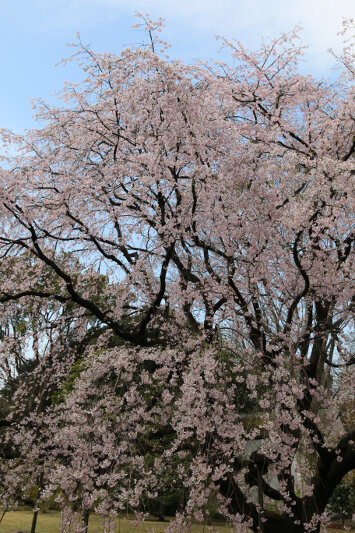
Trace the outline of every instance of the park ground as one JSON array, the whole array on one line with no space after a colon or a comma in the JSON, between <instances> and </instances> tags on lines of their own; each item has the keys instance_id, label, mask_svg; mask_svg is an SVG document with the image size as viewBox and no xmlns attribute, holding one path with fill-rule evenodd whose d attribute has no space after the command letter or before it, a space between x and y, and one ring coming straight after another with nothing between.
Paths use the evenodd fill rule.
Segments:
<instances>
[{"instance_id":1,"label":"park ground","mask_svg":"<svg viewBox=\"0 0 355 533\"><path fill-rule=\"evenodd\" d=\"M32 519L32 511L28 510L20 510L22 511L7 512L0 525L0 529L1 533L26 533L30 531ZM132 520L125 518L121 518L117 520L117 526L116 533L161 533L165 531L167 523L153 521L149 520L143 524L136 527L133 524ZM50 511L46 513L40 513L38 519L36 533L54 533L58 531L60 519L59 513L55 511ZM90 518L89 533L98 533L102 532L100 518L94 515ZM191 533L208 533L209 530L207 525L194 525ZM218 532L223 533L229 533L232 531L230 527L224 526L215 526ZM339 533L344 530L329 528L328 533Z\"/></svg>"}]
</instances>

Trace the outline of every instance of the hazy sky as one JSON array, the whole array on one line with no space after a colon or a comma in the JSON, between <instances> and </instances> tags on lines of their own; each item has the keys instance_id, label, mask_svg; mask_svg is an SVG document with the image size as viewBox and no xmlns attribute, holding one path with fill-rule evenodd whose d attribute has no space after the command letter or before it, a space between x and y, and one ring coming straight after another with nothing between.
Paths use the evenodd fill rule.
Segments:
<instances>
[{"instance_id":1,"label":"hazy sky","mask_svg":"<svg viewBox=\"0 0 355 533\"><path fill-rule=\"evenodd\" d=\"M77 80L79 74L73 62L69 67L53 67L63 57L70 56L70 50L64 45L74 41L76 32L80 32L83 42L88 43L96 50L119 52L123 47L138 44L143 38L131 25L137 21L131 17L135 11L148 12L154 19L160 16L166 19L165 39L173 45L170 54L190 62L197 58L206 59L217 56L218 45L213 35L218 34L236 38L252 48L257 46L262 37L275 37L299 24L303 27L302 37L309 48L302 69L326 77L330 72L334 61L327 51L329 47L339 50L340 40L336 33L341 29L342 18L355 16L355 0L124 0L0 0L0 29L2 82L0 86L0 127L8 127L18 132L34 126L30 98L42 97L48 99L56 90L60 90L65 80Z\"/></svg>"}]
</instances>

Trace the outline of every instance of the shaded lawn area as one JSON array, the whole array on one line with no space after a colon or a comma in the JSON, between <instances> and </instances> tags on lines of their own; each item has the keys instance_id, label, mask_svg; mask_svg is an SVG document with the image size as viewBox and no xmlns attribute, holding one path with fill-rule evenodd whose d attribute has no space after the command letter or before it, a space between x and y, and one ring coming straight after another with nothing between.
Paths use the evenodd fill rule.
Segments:
<instances>
[{"instance_id":1,"label":"shaded lawn area","mask_svg":"<svg viewBox=\"0 0 355 533\"><path fill-rule=\"evenodd\" d=\"M20 531L29 532L31 527L33 512L28 510L21 511L7 512L0 525L0 529L1 533L16 533ZM165 531L167 523L151 521L150 520L137 527L133 525L132 520L123 518L116 520L117 526L116 533L154 533L161 533ZM57 533L59 529L60 519L60 514L55 511L50 511L46 513L39 513L37 522L36 533ZM101 520L98 516L91 515L89 525L89 533L97 533L102 532ZM192 529L192 533L209 533L208 525L194 525ZM224 526L215 526L216 530L221 533L229 533L232 531L230 527ZM344 530L334 529L328 529L328 533L339 533Z\"/></svg>"}]
</instances>

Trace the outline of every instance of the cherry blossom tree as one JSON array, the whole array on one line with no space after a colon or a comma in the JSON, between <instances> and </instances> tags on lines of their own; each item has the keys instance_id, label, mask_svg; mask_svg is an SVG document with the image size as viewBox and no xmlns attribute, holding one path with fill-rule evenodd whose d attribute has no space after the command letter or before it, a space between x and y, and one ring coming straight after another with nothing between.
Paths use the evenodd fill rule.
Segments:
<instances>
[{"instance_id":1,"label":"cherry blossom tree","mask_svg":"<svg viewBox=\"0 0 355 533\"><path fill-rule=\"evenodd\" d=\"M2 313L2 334L0 367L2 382L0 395L1 407L1 455L4 460L1 465L1 506L5 510L22 503L29 504L35 509L31 533L35 532L38 508L37 503L42 491L48 449L43 446L48 443L48 434L43 416L50 405L58 403L67 389L71 387L70 379L74 379L87 346L103 332L97 322L78 310L71 301L51 302L27 296L25 300L3 304ZM38 288L46 284L53 274L46 266L36 284ZM100 290L100 285L104 282L102 277L95 281L95 293ZM12 266L7 263L7 274ZM67 260L63 257L62 264Z\"/></svg>"},{"instance_id":2,"label":"cherry blossom tree","mask_svg":"<svg viewBox=\"0 0 355 533\"><path fill-rule=\"evenodd\" d=\"M4 131L4 142L16 143L18 155L0 172L1 204L0 244L3 271L0 300L8 311L30 299L51 307L72 302L81 325L81 336L89 335L95 322L101 330L86 350L82 372L63 401L35 414L44 431L40 445L33 443L29 461L45 456L44 496L61 490L63 506L75 501L86 511L95 509L108 519L125 507L142 510L142 498L152 498L168 478L185 487L187 498L168 531L185 531L192 520L202 520L211 494L218 501L219 511L237 531L300 533L319 530L327 502L345 474L355 467L354 431L341 424L341 409L352 402L354 377L351 341L354 313L354 94L350 83L352 51L347 41L338 82L328 83L299 73L296 65L303 52L296 33L285 34L252 53L238 43L221 40L232 56L232 63L187 64L166 58L166 45L157 38L162 23L144 19L151 46L125 49L119 56L96 53L79 42L77 53L86 77L82 84L64 87L61 107L52 108L38 101L38 117L44 125L20 138ZM29 429L17 433L18 449L25 449ZM96 294L93 288L103 274L107 280ZM257 422L248 424L247 402ZM40 284L45 268L53 274Z\"/></svg>"}]
</instances>

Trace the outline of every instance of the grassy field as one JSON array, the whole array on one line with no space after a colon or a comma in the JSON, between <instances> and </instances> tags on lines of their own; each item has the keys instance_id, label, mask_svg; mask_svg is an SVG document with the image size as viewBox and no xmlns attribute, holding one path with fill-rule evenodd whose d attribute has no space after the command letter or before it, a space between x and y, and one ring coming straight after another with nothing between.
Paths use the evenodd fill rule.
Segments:
<instances>
[{"instance_id":1,"label":"grassy field","mask_svg":"<svg viewBox=\"0 0 355 533\"><path fill-rule=\"evenodd\" d=\"M0 529L1 533L8 533L29 532L31 527L32 517L32 511L17 511L5 513L6 514L0 525ZM121 518L117 523L116 533L160 533L164 532L167 525L166 523L149 521L138 527L134 527L131 520ZM44 514L40 513L38 519L36 533L57 533L59 528L60 516L58 512L52 511ZM94 515L90 517L89 533L97 533L102 532L102 530L99 518ZM208 533L208 526L198 525L194 525L191 533ZM221 533L230 533L232 528L220 526L215 528ZM329 533L340 533L341 530L333 529L328 529Z\"/></svg>"},{"instance_id":2,"label":"grassy field","mask_svg":"<svg viewBox=\"0 0 355 533\"><path fill-rule=\"evenodd\" d=\"M29 532L31 527L33 513L30 511L7 512L4 518L0 525L0 529L1 533L6 533ZM154 533L161 533L165 531L167 523L151 521L150 520L137 527L133 525L132 520L122 519L116 520L117 526L116 533L149 533L154 531ZM58 512L50 511L44 514L39 513L37 522L36 533L54 533L58 532L60 521L60 516ZM92 515L89 522L89 533L97 533L102 532L101 522L98 516ZM191 533L208 533L208 526L198 525L194 525ZM232 530L228 527L219 526L218 529L221 533L230 533Z\"/></svg>"}]
</instances>

